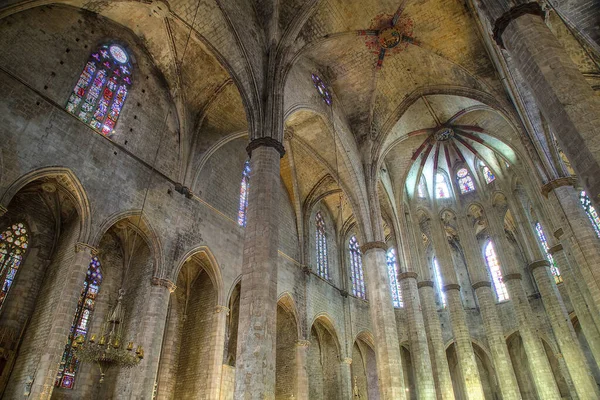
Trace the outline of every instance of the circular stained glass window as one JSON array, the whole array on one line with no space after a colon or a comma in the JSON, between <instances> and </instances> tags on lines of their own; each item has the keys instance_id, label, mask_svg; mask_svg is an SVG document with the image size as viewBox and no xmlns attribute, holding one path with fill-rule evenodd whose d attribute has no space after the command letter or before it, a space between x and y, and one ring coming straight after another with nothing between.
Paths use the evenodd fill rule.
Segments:
<instances>
[{"instance_id":1,"label":"circular stained glass window","mask_svg":"<svg viewBox=\"0 0 600 400\"><path fill-rule=\"evenodd\" d=\"M330 93L328 89L325 84L318 75L314 74L312 74L312 79L315 86L323 100L329 105L333 104L332 103L332 98Z\"/></svg>"},{"instance_id":2,"label":"circular stained glass window","mask_svg":"<svg viewBox=\"0 0 600 400\"><path fill-rule=\"evenodd\" d=\"M109 49L112 56L117 62L122 63L122 64L127 62L128 60L128 56L124 49L117 45L111 45Z\"/></svg>"}]
</instances>

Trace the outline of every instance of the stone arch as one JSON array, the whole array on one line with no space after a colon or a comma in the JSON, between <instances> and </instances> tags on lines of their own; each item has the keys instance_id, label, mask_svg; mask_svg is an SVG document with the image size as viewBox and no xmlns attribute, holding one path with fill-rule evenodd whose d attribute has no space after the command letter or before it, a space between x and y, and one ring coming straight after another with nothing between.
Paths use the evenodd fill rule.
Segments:
<instances>
[{"instance_id":1,"label":"stone arch","mask_svg":"<svg viewBox=\"0 0 600 400\"><path fill-rule=\"evenodd\" d=\"M342 399L343 387L341 368L342 356L340 343L333 323L330 317L323 313L318 315L311 324L310 337L310 345L308 355L308 364L314 366L309 371L309 398L322 399Z\"/></svg>"},{"instance_id":2,"label":"stone arch","mask_svg":"<svg viewBox=\"0 0 600 400\"><path fill-rule=\"evenodd\" d=\"M46 178L55 179L60 185L64 187L71 198L77 210L79 217L79 236L78 241L84 243L89 243L91 232L91 209L88 197L83 185L76 175L69 168L59 167L47 167L32 171L21 176L6 188L0 199L0 206L8 207L9 203L19 191L32 182Z\"/></svg>"},{"instance_id":3,"label":"stone arch","mask_svg":"<svg viewBox=\"0 0 600 400\"><path fill-rule=\"evenodd\" d=\"M417 398L416 382L415 369L413 362L412 355L408 341L400 343L400 348L402 367L404 379L404 386L406 390L407 394L407 400L416 400Z\"/></svg>"},{"instance_id":4,"label":"stone arch","mask_svg":"<svg viewBox=\"0 0 600 400\"><path fill-rule=\"evenodd\" d=\"M109 217L101 223L95 235L91 240L90 244L94 247L98 247L103 236L113 227L124 223L128 223L130 228L134 229L138 235L142 238L151 250L154 261L154 270L153 275L156 277L165 277L166 273L161 241L156 231L150 222L147 216L143 214L142 210L130 210L116 213Z\"/></svg>"},{"instance_id":5,"label":"stone arch","mask_svg":"<svg viewBox=\"0 0 600 400\"><path fill-rule=\"evenodd\" d=\"M489 352L478 340L471 339L474 354L480 377L481 384L484 392L485 400L492 400L500 398L500 392L491 360ZM456 341L453 339L446 343L446 354L447 358L454 390L455 399L459 400L463 400L467 398L466 394L466 390L463 385L464 380L458 367L458 356L456 352Z\"/></svg>"},{"instance_id":6,"label":"stone arch","mask_svg":"<svg viewBox=\"0 0 600 400\"><path fill-rule=\"evenodd\" d=\"M372 400L380 398L376 360L374 338L371 332L364 330L357 334L353 343L352 352L352 359L351 370L352 378L353 396L356 396L356 390L360 394L361 398L366 398Z\"/></svg>"},{"instance_id":7,"label":"stone arch","mask_svg":"<svg viewBox=\"0 0 600 400\"><path fill-rule=\"evenodd\" d=\"M276 372L275 399L286 400L294 396L298 396L297 367L296 349L299 343L300 326L298 322L298 317L294 300L289 292L285 292L279 296L277 305L276 328Z\"/></svg>"},{"instance_id":8,"label":"stone arch","mask_svg":"<svg viewBox=\"0 0 600 400\"><path fill-rule=\"evenodd\" d=\"M174 281L175 281L185 263L195 256L199 256L206 261L202 266L210 278L217 292L217 304L224 305L224 286L220 267L213 253L207 245L200 245L195 247L194 247L188 251L175 263L175 267L172 272L168 276Z\"/></svg>"}]
</instances>

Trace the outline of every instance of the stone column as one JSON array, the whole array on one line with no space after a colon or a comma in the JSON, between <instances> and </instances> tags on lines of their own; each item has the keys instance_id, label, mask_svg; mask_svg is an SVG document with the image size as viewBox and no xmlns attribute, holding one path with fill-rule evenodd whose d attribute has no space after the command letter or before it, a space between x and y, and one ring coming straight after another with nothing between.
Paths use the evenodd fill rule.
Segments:
<instances>
[{"instance_id":1,"label":"stone column","mask_svg":"<svg viewBox=\"0 0 600 400\"><path fill-rule=\"evenodd\" d=\"M484 399L484 394L468 328L465 311L462 302L460 291L460 285L458 284L455 271L447 241L444 234L445 230L438 217L436 223L432 224L432 240L444 285L443 290L446 295L446 301L449 312L451 326L456 345L458 364L461 371L461 377L467 399Z\"/></svg>"},{"instance_id":2,"label":"stone column","mask_svg":"<svg viewBox=\"0 0 600 400\"><path fill-rule=\"evenodd\" d=\"M600 135L600 100L558 40L544 23L542 9L536 1L510 7L513 2L492 0L482 0L492 25L494 37L498 44L506 48L523 79L528 82L537 104L552 129L556 134L561 147L565 152L594 203L598 208L600 191L600 145L597 139Z\"/></svg>"},{"instance_id":3,"label":"stone column","mask_svg":"<svg viewBox=\"0 0 600 400\"><path fill-rule=\"evenodd\" d=\"M215 308L215 316L214 320L215 328L213 331L213 337L211 338L214 344L215 345L210 346L214 349L210 357L211 365L210 384L209 382L208 389L209 397L213 399L218 399L220 398L223 369L223 357L225 345L225 339L227 323L227 317L229 314L230 310L227 306L221 305L217 305Z\"/></svg>"},{"instance_id":4,"label":"stone column","mask_svg":"<svg viewBox=\"0 0 600 400\"><path fill-rule=\"evenodd\" d=\"M418 282L418 289L422 307L425 327L431 358L434 381L436 385L437 397L440 400L454 400L454 394L452 381L447 360L446 352L439 318L435 298L434 282L430 280L427 280Z\"/></svg>"},{"instance_id":5,"label":"stone column","mask_svg":"<svg viewBox=\"0 0 600 400\"><path fill-rule=\"evenodd\" d=\"M600 333L596 327L589 309L581 292L578 288L577 281L574 275L570 264L563 249L562 244L558 244L549 249L549 253L553 256L555 262L560 271L566 285L569 298L576 314L587 342L594 358L597 364L600 365Z\"/></svg>"},{"instance_id":6,"label":"stone column","mask_svg":"<svg viewBox=\"0 0 600 400\"><path fill-rule=\"evenodd\" d=\"M167 317L170 294L176 289L176 285L167 279L153 278L149 296L144 312L144 316L139 335L139 345L142 345L144 349L144 358L138 366L127 372L130 372L127 386L130 388L129 393L125 396L131 399L151 399L156 381Z\"/></svg>"},{"instance_id":7,"label":"stone column","mask_svg":"<svg viewBox=\"0 0 600 400\"><path fill-rule=\"evenodd\" d=\"M525 351L529 364L535 388L540 399L561 399L560 393L542 343L537 331L533 324L535 320L530 304L522 283L522 276L509 246L503 227L498 220L498 214L493 212L490 219L490 227L496 252L501 264L503 277L516 318Z\"/></svg>"},{"instance_id":8,"label":"stone column","mask_svg":"<svg viewBox=\"0 0 600 400\"><path fill-rule=\"evenodd\" d=\"M361 247L364 270L369 297L369 307L371 322L376 344L375 348L381 398L387 400L405 399L405 390L397 328L387 273L386 256L387 245L383 242L369 242Z\"/></svg>"},{"instance_id":9,"label":"stone column","mask_svg":"<svg viewBox=\"0 0 600 400\"><path fill-rule=\"evenodd\" d=\"M247 149L251 157L250 185L244 242L240 302L240 307L235 386L235 399L273 399L275 392L276 315L277 299L277 270L279 237L280 159L284 153L283 146L277 141L268 137L252 140Z\"/></svg>"},{"instance_id":10,"label":"stone column","mask_svg":"<svg viewBox=\"0 0 600 400\"><path fill-rule=\"evenodd\" d=\"M341 375L341 384L342 388L341 399L353 400L352 388L353 390L352 383L352 372L351 370L352 358L345 357L341 361L340 365Z\"/></svg>"},{"instance_id":11,"label":"stone column","mask_svg":"<svg viewBox=\"0 0 600 400\"><path fill-rule=\"evenodd\" d=\"M95 248L83 243L76 243L75 246L67 248L60 265L51 265L57 269L57 280L56 295L52 297L54 304L51 315L46 317L49 322L47 335L44 339L44 349L39 356L39 361L36 368L29 398L34 399L50 399L64 348L73 322L73 314L76 309L92 255L96 252ZM19 387L16 392L21 392Z\"/></svg>"},{"instance_id":12,"label":"stone column","mask_svg":"<svg viewBox=\"0 0 600 400\"><path fill-rule=\"evenodd\" d=\"M600 398L597 388L577 339L563 302L558 293L554 280L550 272L550 263L545 259L533 262L529 266L538 286L547 315L549 319L556 340L563 357L577 393L580 399L596 399Z\"/></svg>"},{"instance_id":13,"label":"stone column","mask_svg":"<svg viewBox=\"0 0 600 400\"><path fill-rule=\"evenodd\" d=\"M173 395L176 382L177 367L178 361L178 338L181 327L179 321L179 313L177 301L171 300L170 309L168 313L165 329L161 359L159 363L159 368L157 382L157 400L170 400Z\"/></svg>"},{"instance_id":14,"label":"stone column","mask_svg":"<svg viewBox=\"0 0 600 400\"><path fill-rule=\"evenodd\" d=\"M296 344L296 355L297 377L297 381L296 398L299 400L309 400L309 390L308 367L307 363L308 361L308 353L309 347L311 343L307 340L298 340Z\"/></svg>"},{"instance_id":15,"label":"stone column","mask_svg":"<svg viewBox=\"0 0 600 400\"><path fill-rule=\"evenodd\" d=\"M417 284L417 274L414 272L406 272L399 275L398 279L402 287L402 297L404 304L405 313L406 313L412 360L414 365L417 395L418 399L436 399L436 393L431 360L427 340L424 318L421 309L421 304Z\"/></svg>"}]
</instances>

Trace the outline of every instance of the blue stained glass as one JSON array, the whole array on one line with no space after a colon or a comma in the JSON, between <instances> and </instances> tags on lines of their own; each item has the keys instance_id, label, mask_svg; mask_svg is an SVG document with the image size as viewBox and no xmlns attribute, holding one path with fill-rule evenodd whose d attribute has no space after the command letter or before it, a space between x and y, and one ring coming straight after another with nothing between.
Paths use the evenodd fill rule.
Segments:
<instances>
[{"instance_id":1,"label":"blue stained glass","mask_svg":"<svg viewBox=\"0 0 600 400\"><path fill-rule=\"evenodd\" d=\"M72 389L74 384L79 362L75 357L72 345L74 340L80 335L84 337L87 335L99 287L102 281L101 264L96 256L91 259L75 313L69 336L64 350L58 373L55 380L55 386L67 389Z\"/></svg>"},{"instance_id":2,"label":"blue stained glass","mask_svg":"<svg viewBox=\"0 0 600 400\"><path fill-rule=\"evenodd\" d=\"M240 193L238 213L238 223L241 227L246 225L246 218L248 203L249 187L250 167L250 163L248 159L244 165L242 175L242 179L240 187Z\"/></svg>"},{"instance_id":3,"label":"blue stained glass","mask_svg":"<svg viewBox=\"0 0 600 400\"><path fill-rule=\"evenodd\" d=\"M355 236L351 236L348 247L350 255L350 266L352 283L352 287L353 295L360 298L365 299L366 297L365 285L364 280L362 264L362 259L358 242Z\"/></svg>"},{"instance_id":4,"label":"blue stained glass","mask_svg":"<svg viewBox=\"0 0 600 400\"><path fill-rule=\"evenodd\" d=\"M457 171L457 173L458 185L460 189L462 194L463 194L474 191L475 189L473 181L467 169L465 168L461 168L461 169Z\"/></svg>"},{"instance_id":5,"label":"blue stained glass","mask_svg":"<svg viewBox=\"0 0 600 400\"><path fill-rule=\"evenodd\" d=\"M437 289L442 307L446 307L446 296L443 290L443 285L441 273L440 269L439 264L436 257L434 257L432 263L433 263L434 281L435 284Z\"/></svg>"},{"instance_id":6,"label":"blue stained glass","mask_svg":"<svg viewBox=\"0 0 600 400\"><path fill-rule=\"evenodd\" d=\"M112 133L114 129L127 95L131 80L130 76L122 77L123 70L130 75L131 69L127 55L121 47L114 45L110 47L116 51L110 51L106 45L100 48L98 52L92 53L73 91L66 106L67 111L75 115L84 122L88 123L92 128L105 135ZM125 64L113 69L113 65L125 59ZM97 70L97 61L102 69ZM118 61L114 54L118 56Z\"/></svg>"},{"instance_id":7,"label":"blue stained glass","mask_svg":"<svg viewBox=\"0 0 600 400\"><path fill-rule=\"evenodd\" d=\"M600 219L595 208L594 207L591 202L591 201L584 190L580 194L580 201L595 231L597 236L600 238Z\"/></svg>"},{"instance_id":8,"label":"blue stained glass","mask_svg":"<svg viewBox=\"0 0 600 400\"><path fill-rule=\"evenodd\" d=\"M317 266L317 271L319 275L325 279L329 279L328 268L327 248L326 229L325 222L319 210L315 216L316 224L316 244Z\"/></svg>"},{"instance_id":9,"label":"blue stained glass","mask_svg":"<svg viewBox=\"0 0 600 400\"><path fill-rule=\"evenodd\" d=\"M487 184L488 184L494 181L495 180L495 176L488 167L484 165L482 171L483 169L483 174Z\"/></svg>"},{"instance_id":10,"label":"blue stained glass","mask_svg":"<svg viewBox=\"0 0 600 400\"><path fill-rule=\"evenodd\" d=\"M398 270L397 265L397 261L395 251L393 248L390 248L386 254L386 258L392 298L392 301L395 308L403 307L403 302L398 280L397 279Z\"/></svg>"},{"instance_id":11,"label":"blue stained glass","mask_svg":"<svg viewBox=\"0 0 600 400\"><path fill-rule=\"evenodd\" d=\"M559 270L552 256L549 252L549 246L541 225L538 221L535 225L535 229L543 249L550 264L551 272L557 284L562 282L563 280Z\"/></svg>"},{"instance_id":12,"label":"blue stained glass","mask_svg":"<svg viewBox=\"0 0 600 400\"><path fill-rule=\"evenodd\" d=\"M28 231L23 223L16 223L7 227L0 235L0 277L3 281L0 293L0 306L1 308L7 296L18 271L20 265L28 245Z\"/></svg>"}]
</instances>

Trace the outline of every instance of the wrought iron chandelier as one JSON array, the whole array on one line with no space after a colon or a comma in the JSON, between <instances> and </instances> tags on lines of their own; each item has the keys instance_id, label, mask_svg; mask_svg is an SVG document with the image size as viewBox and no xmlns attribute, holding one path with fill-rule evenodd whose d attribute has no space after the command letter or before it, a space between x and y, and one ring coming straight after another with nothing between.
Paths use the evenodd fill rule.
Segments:
<instances>
[{"instance_id":1,"label":"wrought iron chandelier","mask_svg":"<svg viewBox=\"0 0 600 400\"><path fill-rule=\"evenodd\" d=\"M87 363L97 363L101 374L100 383L104 382L105 375L111 367L130 368L138 365L144 356L144 348L140 345L134 350L135 347L133 341L129 341L127 346L123 346L122 335L123 337L123 330L124 310L121 302L125 291L121 288L117 303L112 311L103 325L99 338L97 334L92 334L88 341L83 335L77 336L72 345L76 356L79 361Z\"/></svg>"}]
</instances>

